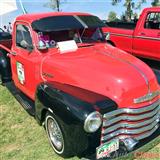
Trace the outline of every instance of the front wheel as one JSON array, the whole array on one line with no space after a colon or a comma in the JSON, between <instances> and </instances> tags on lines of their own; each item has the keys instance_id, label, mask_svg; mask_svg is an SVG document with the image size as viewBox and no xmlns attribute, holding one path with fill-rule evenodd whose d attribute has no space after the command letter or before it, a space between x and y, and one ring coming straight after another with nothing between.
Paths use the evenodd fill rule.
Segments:
<instances>
[{"instance_id":1,"label":"front wheel","mask_svg":"<svg viewBox=\"0 0 160 160\"><path fill-rule=\"evenodd\" d=\"M68 139L67 141L69 135L67 133L67 129L64 123L55 115L48 112L46 115L45 122L45 126L48 137L48 138L53 149L57 154L63 157L69 157L73 156L72 150L72 146L71 145L68 141Z\"/></svg>"}]
</instances>

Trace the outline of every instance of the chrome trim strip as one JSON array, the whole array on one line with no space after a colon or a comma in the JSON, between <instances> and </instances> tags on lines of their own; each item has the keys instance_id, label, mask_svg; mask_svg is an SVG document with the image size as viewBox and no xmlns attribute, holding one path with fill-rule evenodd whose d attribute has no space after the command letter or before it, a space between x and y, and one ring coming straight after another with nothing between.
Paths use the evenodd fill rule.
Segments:
<instances>
[{"instance_id":1,"label":"chrome trim strip","mask_svg":"<svg viewBox=\"0 0 160 160\"><path fill-rule=\"evenodd\" d=\"M104 123L104 127L111 126L113 124L123 120L126 121L124 120L128 121L124 118L127 116L120 116L122 117L118 117L114 119L108 121ZM159 113L155 114L157 115L153 115L155 116L159 116ZM149 117L147 117L147 118L151 118ZM138 124L140 124L139 122ZM135 120L135 122L136 122L136 121ZM145 117L145 118L146 118L146 117Z\"/></svg>"},{"instance_id":2,"label":"chrome trim strip","mask_svg":"<svg viewBox=\"0 0 160 160\"><path fill-rule=\"evenodd\" d=\"M152 104L148 106L142 108L134 109L127 108L115 110L115 111L104 114L104 118L107 118L115 116L119 114L125 113L128 114L126 113L131 114L138 114L152 110L154 110L156 108L160 108L160 98L159 100Z\"/></svg>"},{"instance_id":3,"label":"chrome trim strip","mask_svg":"<svg viewBox=\"0 0 160 160\"><path fill-rule=\"evenodd\" d=\"M153 99L159 95L160 95L160 91L156 91L151 93L150 93L138 98L135 98L134 101L135 104L145 102Z\"/></svg>"},{"instance_id":4,"label":"chrome trim strip","mask_svg":"<svg viewBox=\"0 0 160 160\"><path fill-rule=\"evenodd\" d=\"M128 137L133 137L138 140L144 139L152 134L156 131L160 124L160 99L148 106L142 108L134 109L130 109L126 108L117 110L104 114L103 119L103 125L101 142L103 143L114 138L117 138L122 139ZM142 120L144 121L139 122L137 121ZM131 123L130 123L126 121L131 121Z\"/></svg>"},{"instance_id":5,"label":"chrome trim strip","mask_svg":"<svg viewBox=\"0 0 160 160\"><path fill-rule=\"evenodd\" d=\"M102 136L102 141L109 139L111 139L113 137L117 136L121 134L140 134L147 131L155 129L153 128L158 125L158 122L156 121L149 126L144 127L139 129L129 130L125 129L121 129L109 134L110 135L107 135L103 137Z\"/></svg>"},{"instance_id":6,"label":"chrome trim strip","mask_svg":"<svg viewBox=\"0 0 160 160\"><path fill-rule=\"evenodd\" d=\"M135 139L140 140L150 136L151 135L158 129L159 125L156 125L151 131L140 136L135 137Z\"/></svg>"},{"instance_id":7,"label":"chrome trim strip","mask_svg":"<svg viewBox=\"0 0 160 160\"><path fill-rule=\"evenodd\" d=\"M107 55L119 61L127 64L131 66L137 71L138 71L138 72L143 78L146 84L148 89L148 93L150 93L150 88L149 81L147 77L143 71L135 65L126 60L122 59L119 58L112 54L109 54L105 52L100 51L102 52L100 53L104 53L102 54ZM99 53L99 52L97 49L96 51Z\"/></svg>"},{"instance_id":8,"label":"chrome trim strip","mask_svg":"<svg viewBox=\"0 0 160 160\"><path fill-rule=\"evenodd\" d=\"M139 68L135 65L129 62L127 62L131 64L130 65L134 67L141 75L144 79L147 85L148 89L148 93L152 92L151 91L148 78L147 77L145 73Z\"/></svg>"},{"instance_id":9,"label":"chrome trim strip","mask_svg":"<svg viewBox=\"0 0 160 160\"><path fill-rule=\"evenodd\" d=\"M143 119L152 117L156 114L160 114L160 107L158 108L153 112L148 113L140 115L133 116L123 115L124 116L119 116L113 119L109 119L105 124L107 126L108 124L108 126L112 124L113 124L113 121L115 123L119 121L119 120L130 121L134 121L143 120Z\"/></svg>"},{"instance_id":10,"label":"chrome trim strip","mask_svg":"<svg viewBox=\"0 0 160 160\"><path fill-rule=\"evenodd\" d=\"M52 114L53 112L54 111L50 108L48 108L48 112L49 110Z\"/></svg>"},{"instance_id":11,"label":"chrome trim strip","mask_svg":"<svg viewBox=\"0 0 160 160\"><path fill-rule=\"evenodd\" d=\"M131 38L139 38L151 40L156 40L160 41L160 38L151 37L145 36L134 36L126 34L112 33L110 32L111 35L118 36L126 37Z\"/></svg>"},{"instance_id":12,"label":"chrome trim strip","mask_svg":"<svg viewBox=\"0 0 160 160\"><path fill-rule=\"evenodd\" d=\"M110 32L111 35L120 36L126 37L133 38L133 36L125 34L121 34L113 33Z\"/></svg>"},{"instance_id":13,"label":"chrome trim strip","mask_svg":"<svg viewBox=\"0 0 160 160\"><path fill-rule=\"evenodd\" d=\"M150 136L157 130L159 126L157 124L153 129L148 132L145 133L145 134L137 136L135 136L133 137L137 140L140 140ZM128 135L126 136L121 135L123 136L118 136L119 139L125 139L127 137L132 137ZM113 140L112 139L110 140L109 141L109 142ZM108 142L108 141L107 140L107 142Z\"/></svg>"},{"instance_id":14,"label":"chrome trim strip","mask_svg":"<svg viewBox=\"0 0 160 160\"><path fill-rule=\"evenodd\" d=\"M149 37L139 36L134 36L134 38L139 38L151 40L155 40L160 41L160 38Z\"/></svg>"},{"instance_id":15,"label":"chrome trim strip","mask_svg":"<svg viewBox=\"0 0 160 160\"><path fill-rule=\"evenodd\" d=\"M158 121L157 122L159 121L157 120L160 116L160 114L156 114L154 117L148 120L145 120L145 121L134 124L132 122L132 124L125 122L121 122L104 130L103 129L102 134L106 134L110 132L114 132L113 131L118 129L119 128L125 128L132 129L142 127L148 125L152 123L154 123L154 121ZM104 121L103 127L107 127L107 124L106 126Z\"/></svg>"}]
</instances>

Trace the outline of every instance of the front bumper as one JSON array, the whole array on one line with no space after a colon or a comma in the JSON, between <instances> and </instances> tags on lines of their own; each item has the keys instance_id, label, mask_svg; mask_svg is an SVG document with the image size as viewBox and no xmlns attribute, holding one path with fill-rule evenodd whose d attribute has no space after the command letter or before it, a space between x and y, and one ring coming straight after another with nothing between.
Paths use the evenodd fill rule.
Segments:
<instances>
[{"instance_id":1,"label":"front bumper","mask_svg":"<svg viewBox=\"0 0 160 160\"><path fill-rule=\"evenodd\" d=\"M132 159L140 154L145 152L150 149L155 145L160 143L160 100L159 100L147 106L137 109L120 109L107 113L103 115L103 122L101 134L101 139L102 154L106 152L105 148L103 151L103 146L106 145L111 142L112 143L115 138L120 140L119 141L119 149L116 151L108 155L108 158L100 158L103 159L111 159L119 157L119 159L124 156L129 158L124 158L127 159ZM132 143L127 143L124 141L128 138L129 138L136 141L132 141ZM95 154L94 157L90 158L91 159L96 159ZM100 148L100 152L98 151L100 154L101 150Z\"/></svg>"},{"instance_id":2,"label":"front bumper","mask_svg":"<svg viewBox=\"0 0 160 160\"><path fill-rule=\"evenodd\" d=\"M158 129L160 120L160 100L157 101L147 106L141 108L135 109L130 109L126 108L124 109L120 109L104 114L103 118L102 133L101 140L101 144L103 144L108 141L113 140L111 139L117 138L123 141L124 139L128 138L132 138L138 141L139 141L148 137L154 133Z\"/></svg>"},{"instance_id":3,"label":"front bumper","mask_svg":"<svg viewBox=\"0 0 160 160\"><path fill-rule=\"evenodd\" d=\"M144 139L139 141L139 142L135 147L133 151L129 152L124 151L124 153L121 149L122 149L120 146L120 151L119 149L114 156L113 154L113 157L105 158L98 159L101 160L108 160L113 159L124 160L128 159L126 160L140 159L144 159L144 157L145 157L149 159L159 159L160 153L158 153L150 152L149 150L153 149L153 148L159 144L160 144L160 126L152 135ZM84 159L87 160L96 160L96 153L95 153L91 155L86 155ZM144 153L144 156L143 155ZM146 156L147 154L147 157Z\"/></svg>"},{"instance_id":4,"label":"front bumper","mask_svg":"<svg viewBox=\"0 0 160 160\"><path fill-rule=\"evenodd\" d=\"M153 149L156 145L160 144L160 126L154 134L149 137L146 138L140 141L139 142L133 151L125 155L122 155L122 156L118 158L118 160L131 159L129 160L136 159L141 159L142 157L144 158L143 154L149 155L145 158L152 159L156 159L160 158L160 153L158 153L150 152L149 150ZM148 152L148 154L145 153Z\"/></svg>"}]
</instances>

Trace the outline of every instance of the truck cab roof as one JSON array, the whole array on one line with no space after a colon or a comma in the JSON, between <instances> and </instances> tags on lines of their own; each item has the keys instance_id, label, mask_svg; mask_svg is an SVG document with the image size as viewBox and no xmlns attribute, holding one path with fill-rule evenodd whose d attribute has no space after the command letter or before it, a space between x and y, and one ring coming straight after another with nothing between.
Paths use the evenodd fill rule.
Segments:
<instances>
[{"instance_id":1,"label":"truck cab roof","mask_svg":"<svg viewBox=\"0 0 160 160\"><path fill-rule=\"evenodd\" d=\"M37 31L38 32L47 32L67 30L77 29L96 28L100 28L105 26L105 24L97 17L93 15L87 13L71 12L70 13L64 12L48 12L50 13L28 14L17 17L16 22L25 22L29 24L31 24L33 30ZM66 22L68 23L65 23Z\"/></svg>"},{"instance_id":2,"label":"truck cab roof","mask_svg":"<svg viewBox=\"0 0 160 160\"><path fill-rule=\"evenodd\" d=\"M149 7L144 9L143 11L146 11L144 12L149 11L154 12L155 10L155 12L160 10L160 7L158 6L156 7Z\"/></svg>"},{"instance_id":3,"label":"truck cab roof","mask_svg":"<svg viewBox=\"0 0 160 160\"><path fill-rule=\"evenodd\" d=\"M87 15L85 16L90 15L92 14L77 12L47 12L45 13L40 13L26 14L19 16L16 18L16 21L23 21L28 23L32 23L34 21L44 18L55 16L72 16L83 15Z\"/></svg>"}]
</instances>

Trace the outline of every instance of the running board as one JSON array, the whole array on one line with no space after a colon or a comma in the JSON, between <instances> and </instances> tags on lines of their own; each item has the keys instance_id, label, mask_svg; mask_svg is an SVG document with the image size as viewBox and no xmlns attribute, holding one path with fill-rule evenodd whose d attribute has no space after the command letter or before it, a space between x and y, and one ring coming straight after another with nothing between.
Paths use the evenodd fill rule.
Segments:
<instances>
[{"instance_id":1,"label":"running board","mask_svg":"<svg viewBox=\"0 0 160 160\"><path fill-rule=\"evenodd\" d=\"M15 86L13 82L8 82L3 85L6 86L9 91L16 99L22 106L31 116L35 116L35 106L34 101L29 98L25 95Z\"/></svg>"}]
</instances>

